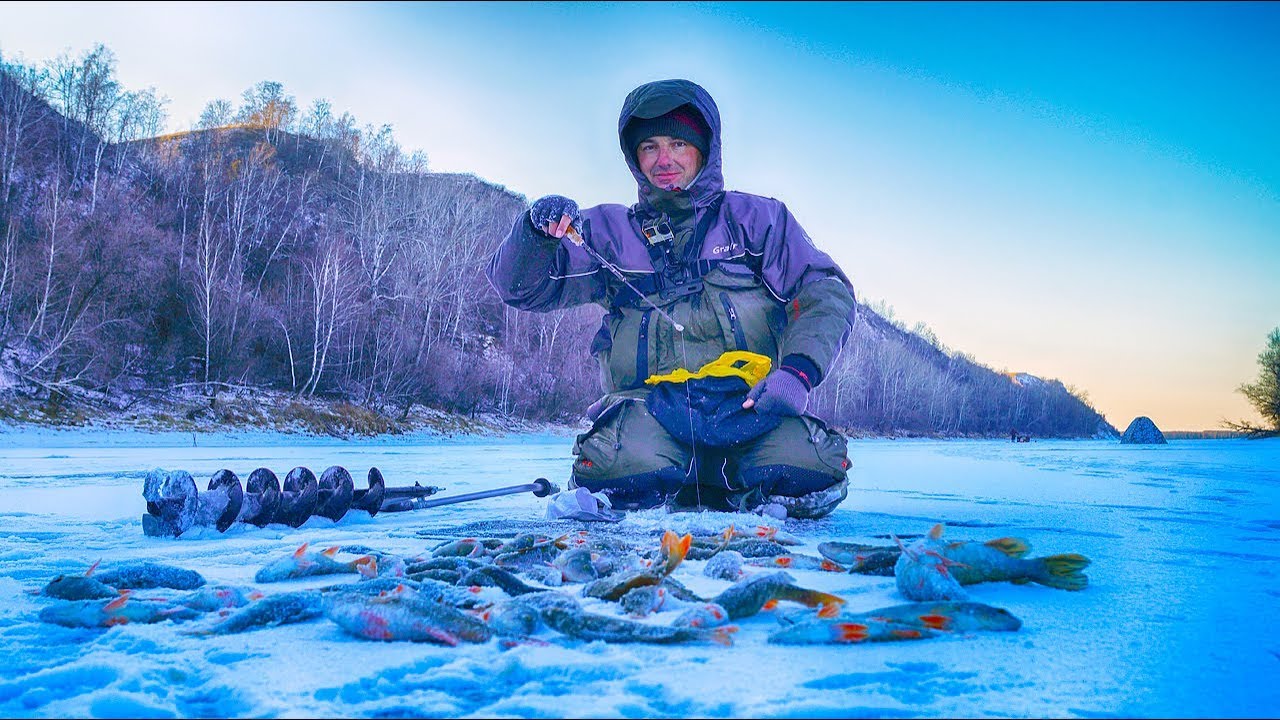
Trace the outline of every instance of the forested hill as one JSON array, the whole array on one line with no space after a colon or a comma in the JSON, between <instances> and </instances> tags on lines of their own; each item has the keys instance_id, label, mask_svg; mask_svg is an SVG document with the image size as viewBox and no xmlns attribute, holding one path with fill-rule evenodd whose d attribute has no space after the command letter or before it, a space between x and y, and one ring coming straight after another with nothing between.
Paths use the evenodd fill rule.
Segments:
<instances>
[{"instance_id":1,"label":"forested hill","mask_svg":"<svg viewBox=\"0 0 1280 720\"><path fill-rule=\"evenodd\" d=\"M598 373L587 350L603 311L595 306L542 315L514 311L501 304L482 273L487 260L528 200L472 175L430 173L424 156L403 152L387 127L359 127L350 115L335 117L323 101L302 114L277 83L261 83L245 92L240 105L211 101L196 129L162 137L163 105L152 91L128 92L116 82L111 52L100 46L77 58L63 57L41 69L5 62L0 80L0 395L119 408L156 391L195 387L211 395L225 388L267 388L301 398L327 398L395 414L417 404L470 415L483 411L529 419L577 421L598 392ZM852 337L815 400L816 410L839 426L878 433L1007 434L1011 428L1037 436L1086 436L1115 431L1084 400L1056 381L1028 382L995 372L863 307Z\"/></svg>"}]
</instances>

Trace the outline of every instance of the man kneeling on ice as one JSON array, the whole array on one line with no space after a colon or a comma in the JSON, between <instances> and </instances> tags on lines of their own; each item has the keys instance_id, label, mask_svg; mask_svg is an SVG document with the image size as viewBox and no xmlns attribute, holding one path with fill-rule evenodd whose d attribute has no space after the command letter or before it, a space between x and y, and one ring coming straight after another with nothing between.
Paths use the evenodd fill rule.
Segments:
<instances>
[{"instance_id":1,"label":"man kneeling on ice","mask_svg":"<svg viewBox=\"0 0 1280 720\"><path fill-rule=\"evenodd\" d=\"M805 411L810 393L821 382L851 330L857 308L849 281L827 253L819 251L781 201L722 188L720 114L706 90L688 80L667 80L642 85L625 99L618 125L623 155L639 186L639 202L630 207L610 203L580 210L574 201L556 194L540 198L520 218L489 264L488 278L506 303L524 310L543 311L596 302L608 310L590 348L600 365L604 396L587 410L593 427L577 438L570 485L605 494L616 509L670 507L763 512L776 517L822 517L847 497L847 440Z\"/></svg>"}]
</instances>

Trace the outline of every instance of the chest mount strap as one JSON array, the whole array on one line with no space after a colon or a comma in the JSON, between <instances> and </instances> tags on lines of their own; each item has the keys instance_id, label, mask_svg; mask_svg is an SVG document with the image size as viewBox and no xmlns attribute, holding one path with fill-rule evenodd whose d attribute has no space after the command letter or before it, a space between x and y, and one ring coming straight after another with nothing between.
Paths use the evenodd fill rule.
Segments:
<instances>
[{"instance_id":1,"label":"chest mount strap","mask_svg":"<svg viewBox=\"0 0 1280 720\"><path fill-rule=\"evenodd\" d=\"M703 287L702 278L722 260L699 258L706 236L719 214L724 195L718 195L705 209L682 253L677 255L674 236L669 219L665 213L642 222L642 232L655 273L632 283L635 289L646 295L657 294L664 302L700 293ZM614 305L634 305L643 301L632 292L625 288L614 300Z\"/></svg>"}]
</instances>

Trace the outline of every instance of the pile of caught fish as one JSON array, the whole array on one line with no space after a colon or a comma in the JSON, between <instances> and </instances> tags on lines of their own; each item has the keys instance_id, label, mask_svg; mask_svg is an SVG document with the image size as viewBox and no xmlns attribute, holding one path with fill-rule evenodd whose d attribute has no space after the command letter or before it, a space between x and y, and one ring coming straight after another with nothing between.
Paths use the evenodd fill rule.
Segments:
<instances>
[{"instance_id":1,"label":"pile of caught fish","mask_svg":"<svg viewBox=\"0 0 1280 720\"><path fill-rule=\"evenodd\" d=\"M787 644L855 643L922 639L958 632L1018 630L1022 623L1006 610L968 601L962 586L991 581L1032 582L1069 590L1084 589L1088 579L1080 572L1090 561L1076 554L1026 559L1027 542L1012 537L983 542L942 542L942 525L914 543L879 546L832 542L818 545L822 558L792 552L798 541L772 527L744 533L731 526L719 535L681 537L670 531L634 543L614 534L581 531L556 537L526 533L507 539L471 537L447 541L408 557L359 546L336 546L317 552L306 544L258 569L253 581L260 586L298 578L350 574L358 579L317 588L267 594L251 587L211 586L197 572L150 562L56 577L38 593L57 601L40 611L40 620L70 627L106 627L129 623L184 622L183 635L219 635L326 618L357 638L440 643L535 642L544 628L577 640L628 643L732 642L736 622L772 609L781 626L767 637L769 642ZM912 602L860 613L847 612L840 596L799 586L786 569L896 576L899 593ZM701 597L672 576L685 560L705 561L703 575L733 583L712 597ZM645 617L669 612L674 618L661 624ZM789 612L778 606L784 602L800 606Z\"/></svg>"}]
</instances>

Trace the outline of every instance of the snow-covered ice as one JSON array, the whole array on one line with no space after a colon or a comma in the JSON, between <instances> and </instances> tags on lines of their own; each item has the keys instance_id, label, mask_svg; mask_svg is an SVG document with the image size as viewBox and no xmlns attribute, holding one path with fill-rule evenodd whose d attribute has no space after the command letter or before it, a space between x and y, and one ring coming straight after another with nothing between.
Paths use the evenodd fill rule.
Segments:
<instances>
[{"instance_id":1,"label":"snow-covered ice","mask_svg":"<svg viewBox=\"0 0 1280 720\"><path fill-rule=\"evenodd\" d=\"M49 600L29 594L58 574L83 572L93 561L153 560L195 569L211 581L250 586L257 567L308 540L315 547L354 543L414 554L450 535L515 532L540 527L547 501L527 494L372 518L356 511L338 523L313 517L302 528L234 526L224 536L205 528L178 539L146 538L140 529L142 476L153 467L191 472L201 487L223 466L245 478L253 468L346 466L360 485L369 466L381 468L389 483L445 486L447 495L548 478L564 486L573 438L557 435L454 439L422 436L361 443L268 434L198 436L96 431L0 430L0 716L504 717L938 717L1276 716L1280 709L1280 635L1274 610L1280 606L1280 441L1173 441L1164 446L1121 446L1117 441L853 441L850 498L828 519L785 523L810 555L825 539L883 544L890 533L915 536L944 521L947 539L1026 538L1034 556L1075 551L1091 558L1088 589L1072 593L1034 585L988 584L967 587L973 600L1008 609L1025 623L1016 633L981 633L911 642L839 646L778 646L764 642L778 622L769 612L741 621L733 645L646 646L587 643L544 631L545 645L502 646L498 641L457 647L360 641L325 620L210 638L183 637L172 622L80 631L41 623L36 614ZM790 570L800 584L844 596L853 612L902 603L892 578ZM649 511L629 514L622 529L714 530L759 524L757 516ZM697 590L712 594L729 583L701 577L702 562L687 561L674 575ZM257 587L269 592L328 584L330 578Z\"/></svg>"}]
</instances>

